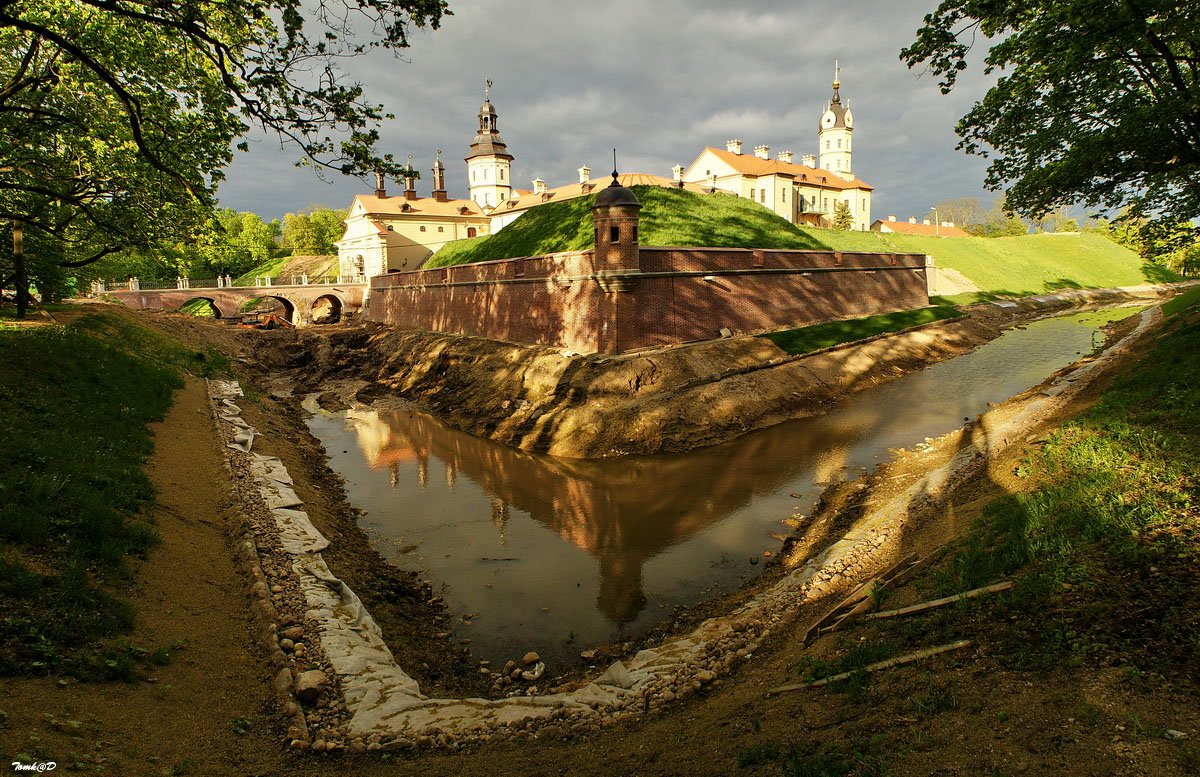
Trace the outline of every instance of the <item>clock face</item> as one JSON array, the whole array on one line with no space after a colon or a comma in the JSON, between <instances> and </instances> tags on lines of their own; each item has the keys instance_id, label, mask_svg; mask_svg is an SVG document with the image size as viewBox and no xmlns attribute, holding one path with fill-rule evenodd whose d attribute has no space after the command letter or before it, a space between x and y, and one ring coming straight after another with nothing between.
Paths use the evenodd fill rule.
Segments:
<instances>
[{"instance_id":1,"label":"clock face","mask_svg":"<svg viewBox=\"0 0 1200 777\"><path fill-rule=\"evenodd\" d=\"M832 112L826 111L822 118L822 126L827 127L832 127L834 123L835 118Z\"/></svg>"},{"instance_id":2,"label":"clock face","mask_svg":"<svg viewBox=\"0 0 1200 777\"><path fill-rule=\"evenodd\" d=\"M844 117L845 123L847 127L851 127L853 122L852 113L848 110L847 110Z\"/></svg>"}]
</instances>

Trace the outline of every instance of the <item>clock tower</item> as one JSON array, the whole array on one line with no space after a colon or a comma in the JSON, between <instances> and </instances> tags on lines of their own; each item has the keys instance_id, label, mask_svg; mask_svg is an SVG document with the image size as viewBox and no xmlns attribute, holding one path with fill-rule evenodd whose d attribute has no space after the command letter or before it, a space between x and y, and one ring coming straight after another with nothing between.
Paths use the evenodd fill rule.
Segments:
<instances>
[{"instance_id":1,"label":"clock tower","mask_svg":"<svg viewBox=\"0 0 1200 777\"><path fill-rule=\"evenodd\" d=\"M833 95L822 114L819 123L819 167L832 172L851 181L854 177L851 164L852 150L853 119L848 102L843 106L840 96L840 69L835 61L835 73L833 83Z\"/></svg>"},{"instance_id":2,"label":"clock tower","mask_svg":"<svg viewBox=\"0 0 1200 777\"><path fill-rule=\"evenodd\" d=\"M490 100L490 89L493 83L490 79L486 81L485 98L478 115L479 125L477 133L470 147L470 154L464 159L467 163L470 197L481 207L487 209L495 208L510 197L512 192L511 163L514 158L508 151L498 131L498 119L496 111Z\"/></svg>"}]
</instances>

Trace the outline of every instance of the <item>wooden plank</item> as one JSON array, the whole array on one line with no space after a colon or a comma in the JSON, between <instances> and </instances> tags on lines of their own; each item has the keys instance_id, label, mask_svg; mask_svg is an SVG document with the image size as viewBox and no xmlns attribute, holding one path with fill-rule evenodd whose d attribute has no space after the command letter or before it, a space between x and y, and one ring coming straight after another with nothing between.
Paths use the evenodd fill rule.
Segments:
<instances>
[{"instance_id":1,"label":"wooden plank","mask_svg":"<svg viewBox=\"0 0 1200 777\"><path fill-rule=\"evenodd\" d=\"M943 653L968 647L972 644L972 640L964 640L923 650L868 665L859 671L870 673L905 665ZM798 690L818 687L843 680L848 679L857 672L845 672L811 682L781 686L768 690L766 695L773 695Z\"/></svg>"},{"instance_id":2,"label":"wooden plank","mask_svg":"<svg viewBox=\"0 0 1200 777\"><path fill-rule=\"evenodd\" d=\"M911 553L883 572L853 589L841 602L806 631L803 642L806 646L822 635L847 624L855 617L869 608L869 604L875 591L889 584L890 580L901 574L917 560L916 553ZM849 610L857 610L849 620L846 616ZM864 601L868 603L867 609L860 607Z\"/></svg>"},{"instance_id":3,"label":"wooden plank","mask_svg":"<svg viewBox=\"0 0 1200 777\"><path fill-rule=\"evenodd\" d=\"M865 620L883 619L914 614L941 607L968 599L992 593L1008 590L1014 587L1015 583L1011 580L967 591L959 594L901 608L873 613L869 613L864 616Z\"/></svg>"}]
</instances>

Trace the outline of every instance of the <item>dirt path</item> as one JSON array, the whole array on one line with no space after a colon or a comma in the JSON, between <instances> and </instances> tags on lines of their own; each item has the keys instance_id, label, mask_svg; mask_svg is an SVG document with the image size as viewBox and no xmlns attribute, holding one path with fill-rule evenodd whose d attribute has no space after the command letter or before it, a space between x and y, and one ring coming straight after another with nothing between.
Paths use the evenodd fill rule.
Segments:
<instances>
[{"instance_id":1,"label":"dirt path","mask_svg":"<svg viewBox=\"0 0 1200 777\"><path fill-rule=\"evenodd\" d=\"M230 505L229 490L202 381L189 379L165 419L154 427L155 452L147 470L159 493L154 523L162 541L141 566L137 582L124 594L137 606L138 618L129 642L149 650L166 645L172 657L166 665L151 668L152 681L133 684L59 682L53 679L5 679L0 693L0 710L7 712L7 725L0 728L0 749L9 761L18 754L29 754L85 773L101 771L114 775L255 774L279 747L278 718L265 703L270 697L261 656L250 640L245 583L235 570L224 527Z\"/></svg>"}]
</instances>

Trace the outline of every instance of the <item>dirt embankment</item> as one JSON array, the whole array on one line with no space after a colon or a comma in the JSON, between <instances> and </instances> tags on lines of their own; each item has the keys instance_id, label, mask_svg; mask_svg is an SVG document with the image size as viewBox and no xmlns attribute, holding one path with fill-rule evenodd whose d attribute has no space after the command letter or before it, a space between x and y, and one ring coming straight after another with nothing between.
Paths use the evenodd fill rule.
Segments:
<instances>
[{"instance_id":1,"label":"dirt embankment","mask_svg":"<svg viewBox=\"0 0 1200 777\"><path fill-rule=\"evenodd\" d=\"M1008 325L1097 300L1090 294L1074 300L1048 300L974 306L961 318L794 358L767 339L747 336L607 358L473 338L375 326L266 333L255 341L254 359L273 379L297 391L332 391L335 403L384 405L397 399L414 402L461 430L515 447L567 457L590 458L689 450L726 441L752 430L825 411L841 397L969 351L997 336ZM1133 297L1111 293L1103 300L1112 302Z\"/></svg>"}]
</instances>

